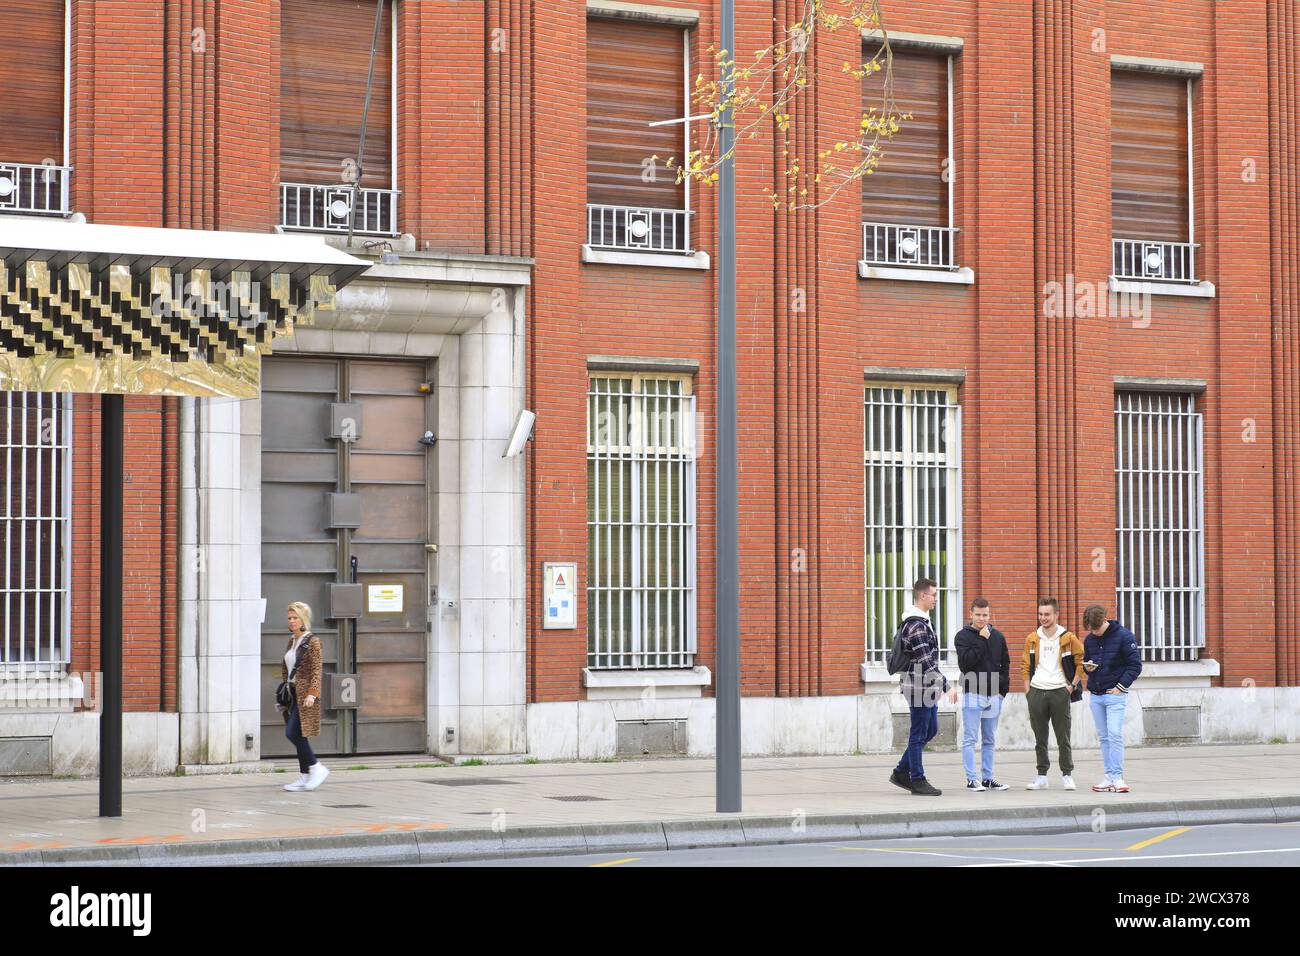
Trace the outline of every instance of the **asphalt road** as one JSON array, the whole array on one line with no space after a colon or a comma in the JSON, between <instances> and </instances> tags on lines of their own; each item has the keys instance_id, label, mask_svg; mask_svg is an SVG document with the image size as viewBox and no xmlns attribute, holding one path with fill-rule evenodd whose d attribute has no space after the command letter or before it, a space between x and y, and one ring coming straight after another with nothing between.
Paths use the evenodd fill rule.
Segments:
<instances>
[{"instance_id":1,"label":"asphalt road","mask_svg":"<svg viewBox=\"0 0 1300 956\"><path fill-rule=\"evenodd\" d=\"M1300 824L1227 824L1187 828L1163 828L1036 835L961 837L798 844L625 854L536 857L435 865L440 866L547 867L653 867L713 866L764 867L797 866L834 867L1162 867L1300 867Z\"/></svg>"}]
</instances>

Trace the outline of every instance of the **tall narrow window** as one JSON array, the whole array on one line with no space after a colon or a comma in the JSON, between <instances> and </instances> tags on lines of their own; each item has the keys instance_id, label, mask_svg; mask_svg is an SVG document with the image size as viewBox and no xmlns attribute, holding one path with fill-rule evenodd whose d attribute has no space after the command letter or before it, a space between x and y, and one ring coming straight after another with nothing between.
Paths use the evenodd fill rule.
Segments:
<instances>
[{"instance_id":1,"label":"tall narrow window","mask_svg":"<svg viewBox=\"0 0 1300 956\"><path fill-rule=\"evenodd\" d=\"M896 49L892 51L892 87L896 113L911 115L901 120L899 132L883 143L883 156L874 171L862 179L863 259L870 265L955 269L955 231L951 218L951 133L950 86L951 56L918 50ZM872 73L863 78L863 110L883 112L882 73ZM875 56L875 50L868 44L865 56Z\"/></svg>"},{"instance_id":2,"label":"tall narrow window","mask_svg":"<svg viewBox=\"0 0 1300 956\"><path fill-rule=\"evenodd\" d=\"M1117 552L1118 558L1116 602L1119 620L1134 631L1142 647L1145 660L1194 660L1204 643L1203 424L1192 394L1120 392L1116 397Z\"/></svg>"},{"instance_id":3,"label":"tall narrow window","mask_svg":"<svg viewBox=\"0 0 1300 956\"><path fill-rule=\"evenodd\" d=\"M1113 273L1118 279L1193 283L1196 279L1191 190L1190 109L1192 87L1189 78L1120 70L1112 71L1112 127L1111 134Z\"/></svg>"},{"instance_id":4,"label":"tall narrow window","mask_svg":"<svg viewBox=\"0 0 1300 956\"><path fill-rule=\"evenodd\" d=\"M0 214L15 213L58 215L68 212L69 169L65 164L64 134L66 41L65 32L66 0L0 0L0 83Z\"/></svg>"},{"instance_id":5,"label":"tall narrow window","mask_svg":"<svg viewBox=\"0 0 1300 956\"><path fill-rule=\"evenodd\" d=\"M884 662L893 636L912 599L911 588L915 580L925 576L938 583L939 599L931 616L942 648L946 651L961 620L961 467L960 412L955 391L931 386L877 385L865 389L865 573L867 660Z\"/></svg>"},{"instance_id":6,"label":"tall narrow window","mask_svg":"<svg viewBox=\"0 0 1300 956\"><path fill-rule=\"evenodd\" d=\"M688 377L593 375L588 394L587 484L588 496L588 664L592 669L692 667L696 647L694 402Z\"/></svg>"},{"instance_id":7,"label":"tall narrow window","mask_svg":"<svg viewBox=\"0 0 1300 956\"><path fill-rule=\"evenodd\" d=\"M48 665L68 662L70 503L70 398L64 394L0 392L0 588L0 665Z\"/></svg>"},{"instance_id":8,"label":"tall narrow window","mask_svg":"<svg viewBox=\"0 0 1300 956\"><path fill-rule=\"evenodd\" d=\"M284 229L347 232L351 216L353 232L390 235L397 233L396 192L393 188L393 12L387 4L377 43L363 157L359 150L377 0L280 0L281 24L280 137L281 223ZM351 184L357 180L358 161L362 166L355 211Z\"/></svg>"},{"instance_id":9,"label":"tall narrow window","mask_svg":"<svg viewBox=\"0 0 1300 956\"><path fill-rule=\"evenodd\" d=\"M688 146L686 75L687 68L687 32L680 27L592 17L587 24L587 170L588 244L594 248L665 253L691 252L688 184L677 184L676 168L668 169L667 160L683 162Z\"/></svg>"}]
</instances>

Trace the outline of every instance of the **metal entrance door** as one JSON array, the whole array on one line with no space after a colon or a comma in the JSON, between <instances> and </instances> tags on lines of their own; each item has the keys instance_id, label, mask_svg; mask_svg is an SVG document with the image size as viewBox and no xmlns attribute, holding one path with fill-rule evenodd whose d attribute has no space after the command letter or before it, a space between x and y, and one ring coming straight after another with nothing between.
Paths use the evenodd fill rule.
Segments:
<instances>
[{"instance_id":1,"label":"metal entrance door","mask_svg":"<svg viewBox=\"0 0 1300 956\"><path fill-rule=\"evenodd\" d=\"M293 601L305 601L313 608L313 631L322 641L324 665L322 729L312 748L323 754L421 752L426 748L426 655L430 599L430 446L420 442L434 420L431 364L353 359L283 357L264 359L262 401L262 593L268 604L262 631L262 755L280 756L292 753L273 699L288 638L284 609Z\"/></svg>"}]
</instances>

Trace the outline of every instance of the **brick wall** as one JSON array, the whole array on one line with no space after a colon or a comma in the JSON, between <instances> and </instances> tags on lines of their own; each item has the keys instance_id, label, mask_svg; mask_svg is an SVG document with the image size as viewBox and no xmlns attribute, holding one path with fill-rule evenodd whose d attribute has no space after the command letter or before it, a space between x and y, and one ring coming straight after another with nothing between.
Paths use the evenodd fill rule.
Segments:
<instances>
[{"instance_id":1,"label":"brick wall","mask_svg":"<svg viewBox=\"0 0 1300 956\"><path fill-rule=\"evenodd\" d=\"M177 505L179 493L177 399L129 396L124 409L123 706L126 711L175 711L177 694ZM100 664L99 616L100 598L99 508L100 504L100 397L76 394L73 401L72 612L72 671L98 672Z\"/></svg>"},{"instance_id":2,"label":"brick wall","mask_svg":"<svg viewBox=\"0 0 1300 956\"><path fill-rule=\"evenodd\" d=\"M1298 540L1293 465L1300 441L1294 349L1297 308L1296 139L1276 131L1294 127L1295 12L1278 0L1216 6L1207 0L1009 4L987 0L885 1L886 24L897 30L963 37L954 75L955 201L963 263L977 274L972 287L857 279L859 201L852 189L808 213L774 212L761 189L781 177L783 157L767 136L745 144L738 168L740 453L744 693L772 695L857 693L862 648L862 369L866 366L964 367L965 595L988 597L1015 647L1030 628L1039 591L1055 590L1073 627L1084 603L1113 600L1112 379L1121 374L1205 379L1207 653L1223 662L1225 683L1296 681L1296 641L1275 627L1275 598L1293 619L1300 588L1289 543ZM586 582L585 356L611 354L697 359L699 663L712 666L715 273L580 263L585 230L585 4L581 1L398 2L398 146L402 225L423 249L534 256L529 302L528 403L540 416L528 456L530 608L539 607L541 561L575 559ZM71 132L75 207L97 222L269 230L276 218L279 47L274 2L152 2L75 2ZM1195 98L1195 189L1199 271L1219 286L1215 300L1155 297L1149 325L1111 317L1051 320L1041 310L1045 281L1103 281L1109 267L1109 55L1143 55L1204 63ZM174 479L158 462L175 439L166 402L128 405L136 521L129 570L128 706L175 706L167 684L175 627L158 608L169 515ZM857 43L848 31L831 38L818 56L816 90L800 109L802 159L839 137L857 106L856 84L839 70ZM78 401L77 660L94 660L94 402ZM530 612L528 694L537 701L580 698L585 652L585 595L576 631L544 631ZM741 5L741 51L772 42L772 18L790 19L802 3L771 0ZM657 0L659 5L700 11L691 73L710 70L708 46L717 41L716 2ZM694 189L694 247L714 254L714 195Z\"/></svg>"}]
</instances>

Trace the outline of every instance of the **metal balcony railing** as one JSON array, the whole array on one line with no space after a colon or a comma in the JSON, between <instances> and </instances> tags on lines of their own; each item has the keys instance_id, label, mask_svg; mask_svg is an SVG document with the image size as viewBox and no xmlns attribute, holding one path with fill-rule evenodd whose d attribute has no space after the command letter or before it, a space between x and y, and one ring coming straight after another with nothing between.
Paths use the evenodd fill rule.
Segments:
<instances>
[{"instance_id":1,"label":"metal balcony railing","mask_svg":"<svg viewBox=\"0 0 1300 956\"><path fill-rule=\"evenodd\" d=\"M594 248L606 250L685 254L692 252L690 241L690 210L588 204L588 244Z\"/></svg>"},{"instance_id":2,"label":"metal balcony railing","mask_svg":"<svg viewBox=\"0 0 1300 956\"><path fill-rule=\"evenodd\" d=\"M941 269L956 269L955 247L957 228L863 222L863 259L868 265Z\"/></svg>"},{"instance_id":3,"label":"metal balcony railing","mask_svg":"<svg viewBox=\"0 0 1300 956\"><path fill-rule=\"evenodd\" d=\"M40 215L67 215L70 211L69 193L72 167L49 164L33 164L0 162L0 213L14 213Z\"/></svg>"},{"instance_id":4,"label":"metal balcony railing","mask_svg":"<svg viewBox=\"0 0 1300 956\"><path fill-rule=\"evenodd\" d=\"M1197 281L1195 270L1195 251L1198 245L1190 243L1127 239L1113 239L1113 274L1116 279L1125 280L1193 283Z\"/></svg>"},{"instance_id":5,"label":"metal balcony railing","mask_svg":"<svg viewBox=\"0 0 1300 956\"><path fill-rule=\"evenodd\" d=\"M349 212L353 199L353 187L345 184L321 185L281 183L280 224L285 231L347 232L349 228ZM397 235L397 189L360 188L356 193L357 207L352 229L355 233L390 236Z\"/></svg>"}]
</instances>

